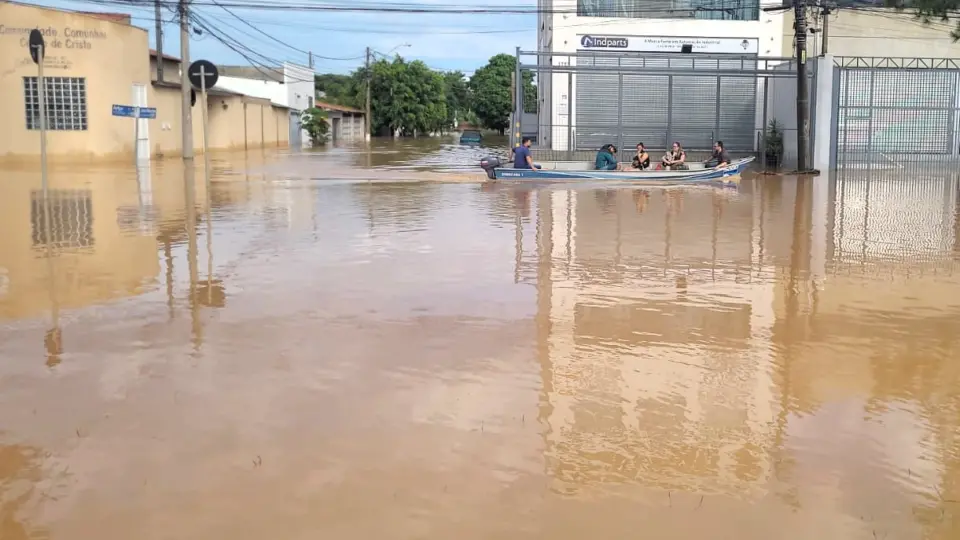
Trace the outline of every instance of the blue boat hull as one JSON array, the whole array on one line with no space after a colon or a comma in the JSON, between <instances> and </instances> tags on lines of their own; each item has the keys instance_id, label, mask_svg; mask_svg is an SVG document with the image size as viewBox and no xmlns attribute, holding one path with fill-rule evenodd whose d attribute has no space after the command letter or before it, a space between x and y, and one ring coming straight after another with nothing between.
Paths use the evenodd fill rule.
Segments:
<instances>
[{"instance_id":1,"label":"blue boat hull","mask_svg":"<svg viewBox=\"0 0 960 540\"><path fill-rule=\"evenodd\" d=\"M580 170L547 170L500 168L494 169L496 180L550 180L554 181L587 180L602 180L609 181L659 183L667 184L680 183L725 183L727 178L739 175L754 160L753 156L744 159L738 160L721 169L705 169L682 171L622 171Z\"/></svg>"}]
</instances>

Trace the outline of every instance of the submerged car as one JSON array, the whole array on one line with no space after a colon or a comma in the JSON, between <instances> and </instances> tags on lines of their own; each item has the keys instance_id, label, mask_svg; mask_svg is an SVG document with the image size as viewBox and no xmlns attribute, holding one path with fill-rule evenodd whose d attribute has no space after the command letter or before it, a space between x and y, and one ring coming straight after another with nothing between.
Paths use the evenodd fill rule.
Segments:
<instances>
[{"instance_id":1,"label":"submerged car","mask_svg":"<svg viewBox=\"0 0 960 540\"><path fill-rule=\"evenodd\" d=\"M480 131L472 130L466 130L461 133L460 140L460 144L480 144L482 140L482 135Z\"/></svg>"}]
</instances>

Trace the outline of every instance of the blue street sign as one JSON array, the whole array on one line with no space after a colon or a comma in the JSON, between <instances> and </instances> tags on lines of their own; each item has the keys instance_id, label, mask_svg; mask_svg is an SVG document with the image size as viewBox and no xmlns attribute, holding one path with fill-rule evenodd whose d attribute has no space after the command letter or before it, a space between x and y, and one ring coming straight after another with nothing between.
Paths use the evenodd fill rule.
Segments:
<instances>
[{"instance_id":1,"label":"blue street sign","mask_svg":"<svg viewBox=\"0 0 960 540\"><path fill-rule=\"evenodd\" d=\"M128 117L132 118L136 117L136 106L120 105L112 105L112 115L120 117ZM157 114L157 108L141 107L139 117L143 119L155 119Z\"/></svg>"}]
</instances>

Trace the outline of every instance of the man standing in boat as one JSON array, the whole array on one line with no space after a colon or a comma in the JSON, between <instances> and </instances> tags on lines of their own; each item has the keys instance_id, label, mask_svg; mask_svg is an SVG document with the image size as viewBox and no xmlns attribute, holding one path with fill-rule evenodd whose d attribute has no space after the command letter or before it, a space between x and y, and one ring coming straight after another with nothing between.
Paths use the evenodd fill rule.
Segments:
<instances>
[{"instance_id":1,"label":"man standing in boat","mask_svg":"<svg viewBox=\"0 0 960 540\"><path fill-rule=\"evenodd\" d=\"M712 155L704 164L706 168L719 168L730 164L730 159L728 153L725 151L723 142L719 140L715 142Z\"/></svg>"}]
</instances>

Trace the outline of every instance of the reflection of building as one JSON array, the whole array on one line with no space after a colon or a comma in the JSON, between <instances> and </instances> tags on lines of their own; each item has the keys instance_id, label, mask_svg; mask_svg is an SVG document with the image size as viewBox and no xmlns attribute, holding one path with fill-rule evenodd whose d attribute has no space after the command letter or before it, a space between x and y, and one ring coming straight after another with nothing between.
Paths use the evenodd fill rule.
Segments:
<instances>
[{"instance_id":1,"label":"reflection of building","mask_svg":"<svg viewBox=\"0 0 960 540\"><path fill-rule=\"evenodd\" d=\"M37 66L31 60L27 42L30 30L39 29L45 38L46 48L44 67L49 156L54 159L78 161L100 158L133 156L135 127L133 118L112 116L113 104L157 108L156 120L140 119L139 144L142 156L178 155L181 150L181 105L179 63L175 58L166 57L163 82L154 79L146 30L131 25L129 16L114 14L87 14L2 2L0 6L0 96L0 118L6 119L5 128L0 134L0 160L35 161L39 154L39 95ZM208 97L210 148L240 148L252 145L286 145L289 132L288 108L245 98L238 94L213 91ZM194 107L194 145L202 150L200 107Z\"/></svg>"},{"instance_id":2,"label":"reflection of building","mask_svg":"<svg viewBox=\"0 0 960 540\"><path fill-rule=\"evenodd\" d=\"M183 229L184 191L182 182L172 176L138 184L126 175L115 182L109 174L95 173L96 182L89 182L89 177L81 177L67 184L61 176L57 184L65 186L50 189L50 199L46 205L29 176L7 172L0 200L0 226L6 233L0 236L0 294L0 319L19 319L39 316L50 310L52 301L66 309L112 300L141 293L158 279L159 265L156 229ZM148 221L131 228L118 218L118 209L135 208L146 197L151 198L151 220L166 220L157 227L150 226ZM52 239L53 261L48 260L46 239ZM45 208L49 208L50 235L46 230ZM141 186L152 184L151 193L145 194ZM51 268L56 280L51 287Z\"/></svg>"},{"instance_id":3,"label":"reflection of building","mask_svg":"<svg viewBox=\"0 0 960 540\"><path fill-rule=\"evenodd\" d=\"M765 483L773 472L769 450L773 444L775 413L770 369L764 361L762 337L769 334L772 323L772 283L752 281L752 206L743 200L728 200L710 192L654 193L664 200L639 212L629 193L622 190L595 199L575 192L552 192L538 200L541 224L538 282L541 328L548 328L543 369L552 378L544 383L549 403L547 457L560 481L585 483L642 478L648 484L694 489L705 487L724 490Z\"/></svg>"}]
</instances>

